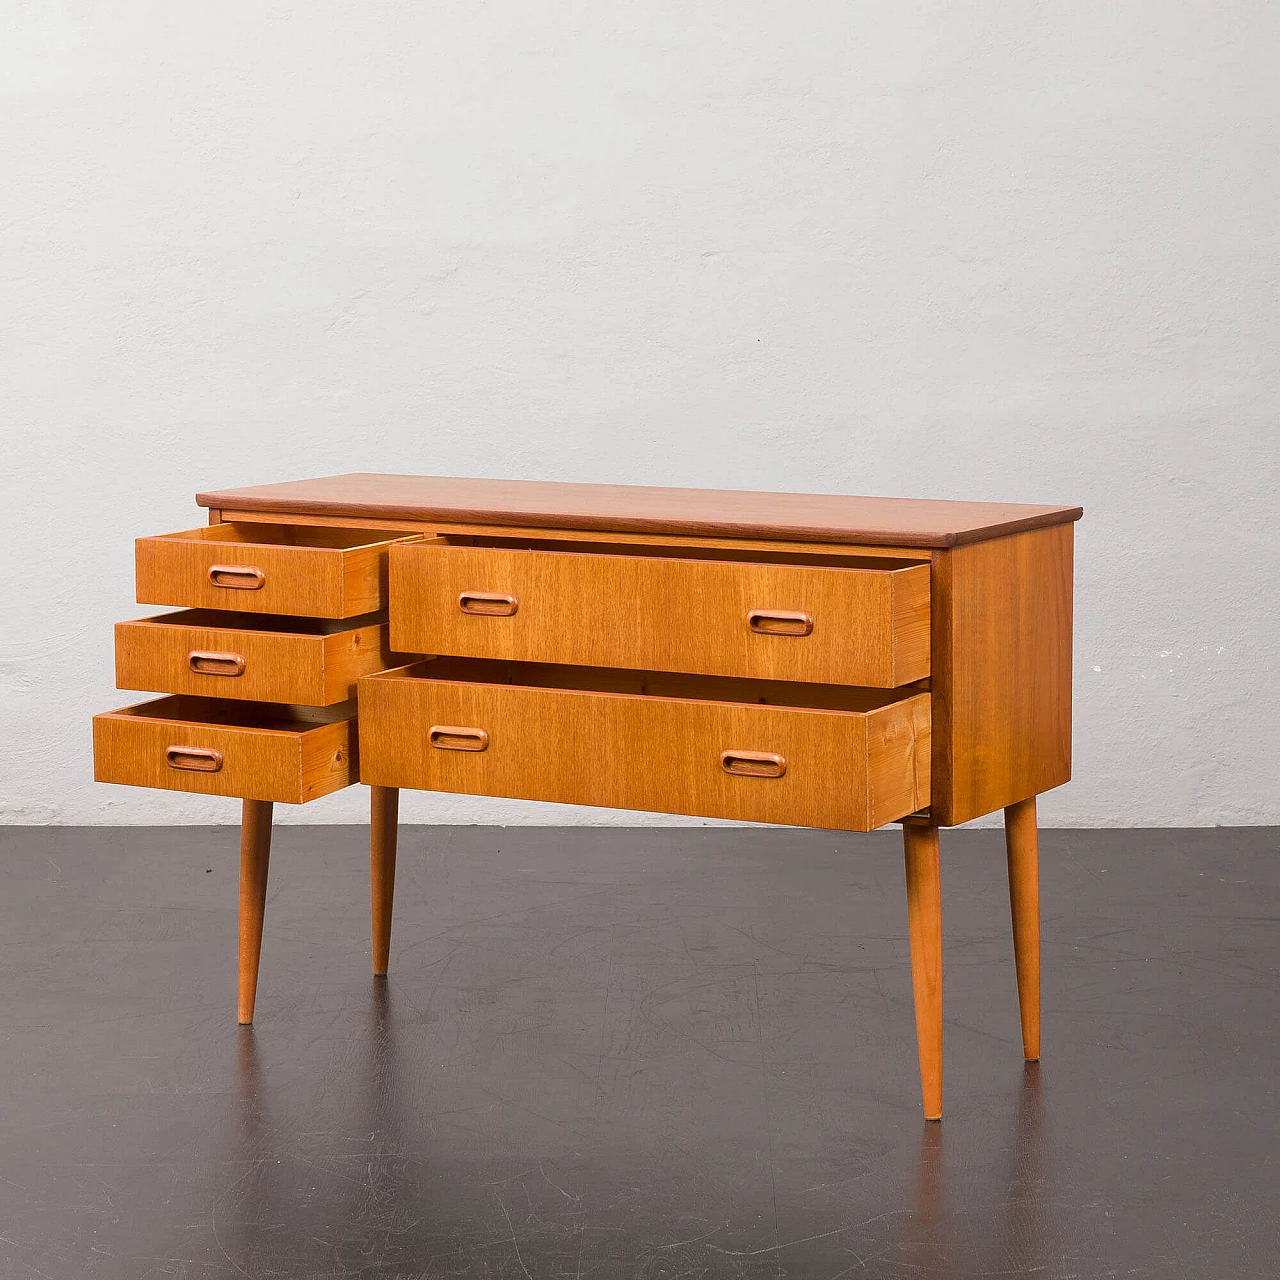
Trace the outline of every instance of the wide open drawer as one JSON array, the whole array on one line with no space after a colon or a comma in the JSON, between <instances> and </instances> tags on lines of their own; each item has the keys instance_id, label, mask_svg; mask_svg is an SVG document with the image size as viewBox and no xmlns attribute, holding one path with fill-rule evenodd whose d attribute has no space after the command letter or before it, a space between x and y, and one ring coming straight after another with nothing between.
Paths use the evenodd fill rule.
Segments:
<instances>
[{"instance_id":1,"label":"wide open drawer","mask_svg":"<svg viewBox=\"0 0 1280 1280\"><path fill-rule=\"evenodd\" d=\"M281 616L233 615L211 610L188 610L115 624L116 683L118 688L325 706L353 699L359 677L391 666L386 625L378 614L351 622Z\"/></svg>"},{"instance_id":2,"label":"wide open drawer","mask_svg":"<svg viewBox=\"0 0 1280 1280\"><path fill-rule=\"evenodd\" d=\"M930 675L930 566L889 559L599 544L540 543L532 540L443 537L393 546L390 555L390 622L392 647L404 652L674 671L895 688Z\"/></svg>"},{"instance_id":3,"label":"wide open drawer","mask_svg":"<svg viewBox=\"0 0 1280 1280\"><path fill-rule=\"evenodd\" d=\"M95 776L96 781L301 804L358 781L354 702L330 708L308 708L175 695L99 715L93 721Z\"/></svg>"},{"instance_id":4,"label":"wide open drawer","mask_svg":"<svg viewBox=\"0 0 1280 1280\"><path fill-rule=\"evenodd\" d=\"M326 618L349 618L380 610L386 606L387 549L396 537L369 530L230 522L136 540L137 599L139 603Z\"/></svg>"},{"instance_id":5,"label":"wide open drawer","mask_svg":"<svg viewBox=\"0 0 1280 1280\"><path fill-rule=\"evenodd\" d=\"M929 804L930 695L763 681L449 658L435 659L360 679L359 690L362 778L371 784L864 831L901 818Z\"/></svg>"}]
</instances>

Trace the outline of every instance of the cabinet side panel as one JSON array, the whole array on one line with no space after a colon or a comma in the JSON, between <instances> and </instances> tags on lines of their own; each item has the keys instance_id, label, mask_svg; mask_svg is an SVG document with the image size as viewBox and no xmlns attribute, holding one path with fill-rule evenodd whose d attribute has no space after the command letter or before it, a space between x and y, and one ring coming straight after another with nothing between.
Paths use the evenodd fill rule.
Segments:
<instances>
[{"instance_id":1,"label":"cabinet side panel","mask_svg":"<svg viewBox=\"0 0 1280 1280\"><path fill-rule=\"evenodd\" d=\"M933 812L939 824L956 825L1065 783L1071 773L1071 707L1073 526L1069 524L936 552L933 570L934 609L933 670Z\"/></svg>"},{"instance_id":2,"label":"cabinet side panel","mask_svg":"<svg viewBox=\"0 0 1280 1280\"><path fill-rule=\"evenodd\" d=\"M893 601L894 619L893 638L894 662L893 685L898 687L929 676L931 655L931 570L927 564L893 574Z\"/></svg>"}]
</instances>

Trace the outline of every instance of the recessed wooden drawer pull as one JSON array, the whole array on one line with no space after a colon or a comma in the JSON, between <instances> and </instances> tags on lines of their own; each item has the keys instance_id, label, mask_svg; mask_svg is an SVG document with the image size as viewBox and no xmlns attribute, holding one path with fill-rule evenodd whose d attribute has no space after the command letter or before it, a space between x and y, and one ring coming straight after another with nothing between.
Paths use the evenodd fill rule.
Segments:
<instances>
[{"instance_id":1,"label":"recessed wooden drawer pull","mask_svg":"<svg viewBox=\"0 0 1280 1280\"><path fill-rule=\"evenodd\" d=\"M722 768L728 773L739 776L763 778L776 778L785 775L787 766L785 758L779 754L744 751L724 751L720 757Z\"/></svg>"},{"instance_id":2,"label":"recessed wooden drawer pull","mask_svg":"<svg viewBox=\"0 0 1280 1280\"><path fill-rule=\"evenodd\" d=\"M236 653L205 651L191 651L187 660L191 671L200 674L206 674L229 677L237 677L243 675L246 666L244 657Z\"/></svg>"},{"instance_id":3,"label":"recessed wooden drawer pull","mask_svg":"<svg viewBox=\"0 0 1280 1280\"><path fill-rule=\"evenodd\" d=\"M170 746L165 749L165 762L173 769L194 772L217 773L222 769L224 761L222 753L214 749L192 747Z\"/></svg>"},{"instance_id":4,"label":"recessed wooden drawer pull","mask_svg":"<svg viewBox=\"0 0 1280 1280\"><path fill-rule=\"evenodd\" d=\"M518 604L517 598L506 594L483 592L462 592L458 598L460 609L466 614L489 616L512 616L517 612Z\"/></svg>"},{"instance_id":5,"label":"recessed wooden drawer pull","mask_svg":"<svg viewBox=\"0 0 1280 1280\"><path fill-rule=\"evenodd\" d=\"M211 565L208 570L208 578L213 585L222 588L246 590L259 590L265 585L265 574L261 569L251 566L223 565Z\"/></svg>"},{"instance_id":6,"label":"recessed wooden drawer pull","mask_svg":"<svg viewBox=\"0 0 1280 1280\"><path fill-rule=\"evenodd\" d=\"M805 612L761 610L751 610L747 616L748 627L753 631L760 634L786 636L807 636L813 632L813 618Z\"/></svg>"},{"instance_id":7,"label":"recessed wooden drawer pull","mask_svg":"<svg viewBox=\"0 0 1280 1280\"><path fill-rule=\"evenodd\" d=\"M429 729L429 743L437 749L446 750L480 752L486 750L489 744L489 736L487 732L478 728L435 725Z\"/></svg>"}]
</instances>

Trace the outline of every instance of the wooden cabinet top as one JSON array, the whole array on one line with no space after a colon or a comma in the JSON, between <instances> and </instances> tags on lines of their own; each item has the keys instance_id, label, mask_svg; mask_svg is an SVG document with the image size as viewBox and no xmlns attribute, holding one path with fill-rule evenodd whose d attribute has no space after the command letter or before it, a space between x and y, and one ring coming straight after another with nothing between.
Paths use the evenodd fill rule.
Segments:
<instances>
[{"instance_id":1,"label":"wooden cabinet top","mask_svg":"<svg viewBox=\"0 0 1280 1280\"><path fill-rule=\"evenodd\" d=\"M1081 507L634 486L355 473L197 494L199 505L229 512L272 512L294 515L335 516L619 532L753 538L929 548L954 546L993 539L1017 532L1075 521L1083 514Z\"/></svg>"}]
</instances>

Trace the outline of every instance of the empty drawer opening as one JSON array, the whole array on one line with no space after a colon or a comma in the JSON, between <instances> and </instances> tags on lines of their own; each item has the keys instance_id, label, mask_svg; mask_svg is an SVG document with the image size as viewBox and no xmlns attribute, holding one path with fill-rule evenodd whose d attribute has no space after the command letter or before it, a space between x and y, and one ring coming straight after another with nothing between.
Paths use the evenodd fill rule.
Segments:
<instances>
[{"instance_id":1,"label":"empty drawer opening","mask_svg":"<svg viewBox=\"0 0 1280 1280\"><path fill-rule=\"evenodd\" d=\"M325 724L352 719L357 711L354 700L326 707L308 707L285 704L245 701L234 702L195 695L173 695L111 712L115 716L129 716L147 720L169 721L186 726L195 724L298 733Z\"/></svg>"},{"instance_id":2,"label":"empty drawer opening","mask_svg":"<svg viewBox=\"0 0 1280 1280\"><path fill-rule=\"evenodd\" d=\"M224 629L242 632L267 633L309 636L324 636L386 622L385 611L341 619L314 618L280 615L239 613L212 609L186 609L134 620L130 625L149 624L164 627L184 627L196 629Z\"/></svg>"},{"instance_id":3,"label":"empty drawer opening","mask_svg":"<svg viewBox=\"0 0 1280 1280\"><path fill-rule=\"evenodd\" d=\"M926 563L923 559L764 550L759 549L660 545L493 536L448 534L435 540L438 545L503 549L562 554L582 554L745 563L788 564L803 566L878 570L888 572Z\"/></svg>"},{"instance_id":4,"label":"empty drawer opening","mask_svg":"<svg viewBox=\"0 0 1280 1280\"><path fill-rule=\"evenodd\" d=\"M337 528L324 526L258 524L247 522L229 522L163 535L165 539L237 544L275 545L346 550L364 546L374 546L414 535L413 531L397 532L393 531Z\"/></svg>"},{"instance_id":5,"label":"empty drawer opening","mask_svg":"<svg viewBox=\"0 0 1280 1280\"><path fill-rule=\"evenodd\" d=\"M769 705L816 710L867 713L923 691L919 688L879 689L770 680L481 659L438 657L372 676L365 679L417 679L489 685L508 685L532 688L708 702Z\"/></svg>"}]
</instances>

